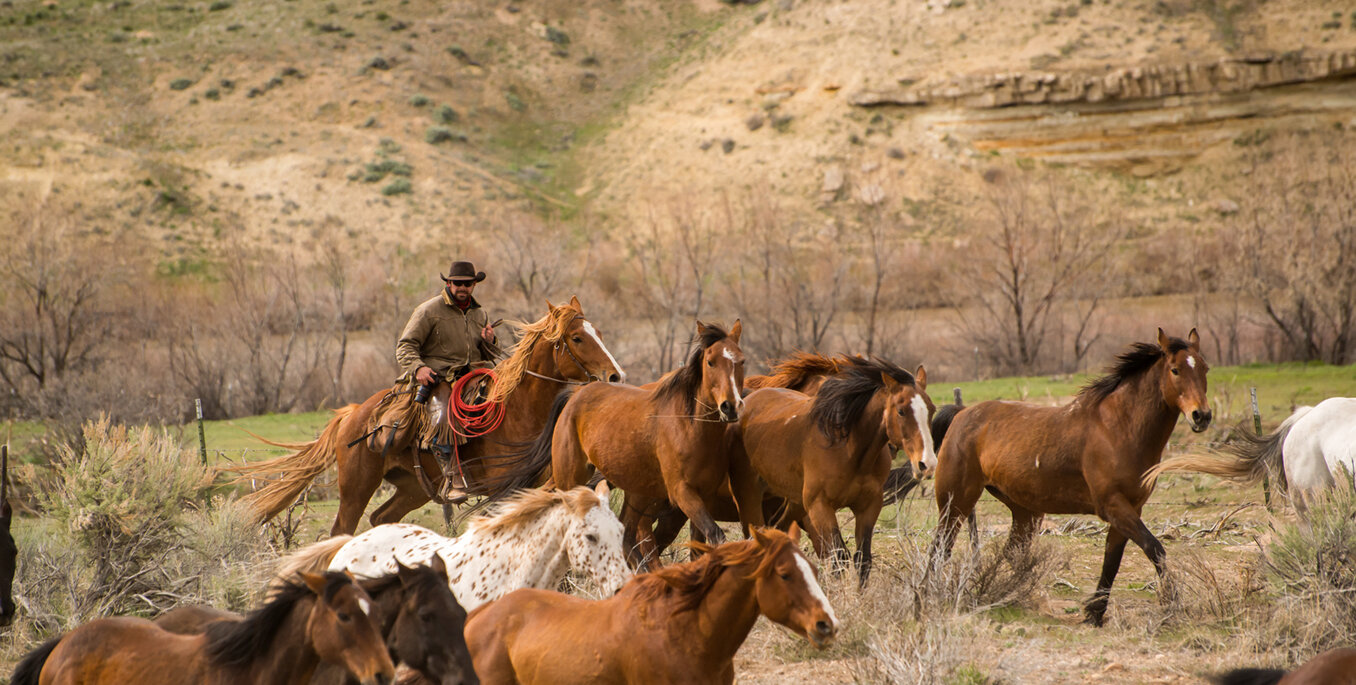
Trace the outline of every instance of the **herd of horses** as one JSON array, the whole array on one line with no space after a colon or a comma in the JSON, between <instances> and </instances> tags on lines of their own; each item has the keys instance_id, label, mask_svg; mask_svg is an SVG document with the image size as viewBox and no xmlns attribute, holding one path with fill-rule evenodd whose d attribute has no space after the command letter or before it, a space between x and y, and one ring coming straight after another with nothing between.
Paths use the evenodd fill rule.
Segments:
<instances>
[{"instance_id":1,"label":"herd of horses","mask_svg":"<svg viewBox=\"0 0 1356 685\"><path fill-rule=\"evenodd\" d=\"M1231 458L1161 457L1180 417L1197 433L1211 425L1206 364L1197 333L1133 344L1065 407L998 401L937 409L927 392L927 371L920 365L912 372L880 358L799 354L778 363L767 376L746 376L739 321L729 328L698 322L691 352L681 367L646 385L632 386L575 298L525 327L512 355L498 365L495 396L506 408L500 428L461 447L462 466L487 512L454 539L398 521L435 496L422 474L441 472L432 456L412 448L374 451L362 437L385 392L338 410L315 441L290 445L296 453L244 468L272 481L249 497L262 521L288 507L317 475L337 463L340 504L330 537L284 558L265 604L245 617L203 607L179 609L154 621L128 618L99 619L44 644L20 662L12 683L179 682L187 672L198 682L340 682L385 683L401 666L405 682L594 682L733 681L733 656L761 614L821 648L833 640L839 623L797 541L801 529L836 573L853 566L862 585L870 580L872 530L884 504L925 477L934 477L939 518L930 553L943 559L986 490L1012 512L1007 552L1027 549L1047 514L1095 514L1108 523L1101 577L1084 609L1086 622L1101 626L1126 544L1132 540L1155 565L1162 593L1169 590L1164 548L1140 517L1160 472L1191 469L1244 479L1280 469L1301 489L1316 481L1307 462L1292 469L1272 443L1335 447L1326 437L1298 439L1306 416L1293 416L1271 437L1250 440ZM693 561L659 566L658 556L690 521ZM370 514L371 530L354 537L361 514L383 478L396 492ZM589 580L600 600L556 592L570 570ZM1346 449L1352 450L1355 406L1319 407L1310 416L1346 416ZM856 552L849 553L836 516L844 508L854 513ZM739 521L747 539L728 543L718 521ZM608 487L624 491L620 518L608 506ZM899 451L909 464L891 469Z\"/></svg>"}]
</instances>

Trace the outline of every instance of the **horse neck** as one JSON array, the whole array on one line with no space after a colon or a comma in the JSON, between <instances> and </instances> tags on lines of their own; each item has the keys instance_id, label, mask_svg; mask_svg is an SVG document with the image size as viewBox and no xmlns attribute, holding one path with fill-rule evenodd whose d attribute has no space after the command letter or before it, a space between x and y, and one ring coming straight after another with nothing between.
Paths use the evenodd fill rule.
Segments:
<instances>
[{"instance_id":1,"label":"horse neck","mask_svg":"<svg viewBox=\"0 0 1356 685\"><path fill-rule=\"evenodd\" d=\"M1113 442L1122 444L1129 448L1128 455L1140 455L1151 464L1158 462L1180 415L1180 409L1164 402L1158 379L1158 364L1164 363L1160 361L1146 371L1124 382L1097 406L1103 425L1111 428L1111 438Z\"/></svg>"},{"instance_id":2,"label":"horse neck","mask_svg":"<svg viewBox=\"0 0 1356 685\"><path fill-rule=\"evenodd\" d=\"M500 429L496 433L502 440L519 441L531 438L541 431L554 398L566 385L556 381L537 377L525 372L515 389L505 398L505 417ZM552 378L562 378L555 363L551 344L542 338L536 342L530 352L526 370Z\"/></svg>"},{"instance_id":3,"label":"horse neck","mask_svg":"<svg viewBox=\"0 0 1356 685\"><path fill-rule=\"evenodd\" d=\"M320 661L307 632L310 615L316 600L309 597L297 601L278 629L268 648L261 654L244 670L248 677L228 682L242 682L299 685L309 683Z\"/></svg>"},{"instance_id":4,"label":"horse neck","mask_svg":"<svg viewBox=\"0 0 1356 685\"><path fill-rule=\"evenodd\" d=\"M450 568L455 568L454 575L462 578L460 585L467 586L471 577L501 579L485 601L494 599L512 590L522 588L538 588L553 589L565 573L568 561L563 540L569 522L566 507L553 505L547 513L511 531L499 528L490 533L479 534L469 533L452 540L445 558ZM468 612L472 607L466 601L472 598L458 587L455 593Z\"/></svg>"},{"instance_id":5,"label":"horse neck","mask_svg":"<svg viewBox=\"0 0 1356 685\"><path fill-rule=\"evenodd\" d=\"M712 668L730 662L756 623L760 612L754 592L756 579L748 577L752 564L725 567L688 620L696 622L695 629L679 627L679 634L689 637L697 643L696 650ZM683 614L674 617L676 623Z\"/></svg>"},{"instance_id":6,"label":"horse neck","mask_svg":"<svg viewBox=\"0 0 1356 685\"><path fill-rule=\"evenodd\" d=\"M856 422L851 428L846 442L853 462L859 464L865 455L878 455L887 441L887 434L883 418L887 394L882 390L878 390L869 402Z\"/></svg>"}]
</instances>

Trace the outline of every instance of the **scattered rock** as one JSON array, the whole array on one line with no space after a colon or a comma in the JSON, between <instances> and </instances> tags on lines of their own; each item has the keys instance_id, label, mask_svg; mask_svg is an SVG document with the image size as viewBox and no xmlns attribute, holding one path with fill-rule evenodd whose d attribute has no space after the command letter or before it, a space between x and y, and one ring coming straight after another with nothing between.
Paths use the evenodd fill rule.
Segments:
<instances>
[{"instance_id":1,"label":"scattered rock","mask_svg":"<svg viewBox=\"0 0 1356 685\"><path fill-rule=\"evenodd\" d=\"M765 122L764 117L760 114L753 114L746 119L745 122L746 127L751 131L755 131L762 127Z\"/></svg>"},{"instance_id":2,"label":"scattered rock","mask_svg":"<svg viewBox=\"0 0 1356 685\"><path fill-rule=\"evenodd\" d=\"M887 156L892 159L901 160L905 158L905 154L903 150L897 147L890 147L887 151Z\"/></svg>"},{"instance_id":3,"label":"scattered rock","mask_svg":"<svg viewBox=\"0 0 1356 685\"><path fill-rule=\"evenodd\" d=\"M1237 213L1241 210L1239 204L1229 199L1221 199L1213 203L1213 208L1220 214L1226 216L1232 215Z\"/></svg>"},{"instance_id":4,"label":"scattered rock","mask_svg":"<svg viewBox=\"0 0 1356 685\"><path fill-rule=\"evenodd\" d=\"M837 194L843 188L845 181L844 172L838 167L831 167L825 170L822 184L821 191L825 193Z\"/></svg>"},{"instance_id":5,"label":"scattered rock","mask_svg":"<svg viewBox=\"0 0 1356 685\"><path fill-rule=\"evenodd\" d=\"M735 146L735 140L728 138L721 141L721 146L724 153L729 154L734 150Z\"/></svg>"},{"instance_id":6,"label":"scattered rock","mask_svg":"<svg viewBox=\"0 0 1356 685\"><path fill-rule=\"evenodd\" d=\"M864 204L868 206L874 206L879 204L885 200L885 192L879 184L872 183L863 186L859 189L857 195L859 200Z\"/></svg>"},{"instance_id":7,"label":"scattered rock","mask_svg":"<svg viewBox=\"0 0 1356 685\"><path fill-rule=\"evenodd\" d=\"M699 149L702 151L706 151L711 148L715 141L713 139L710 139L699 142Z\"/></svg>"},{"instance_id":8,"label":"scattered rock","mask_svg":"<svg viewBox=\"0 0 1356 685\"><path fill-rule=\"evenodd\" d=\"M384 57L378 56L370 60L366 65L367 68L379 70L388 70L392 68L392 65Z\"/></svg>"}]
</instances>

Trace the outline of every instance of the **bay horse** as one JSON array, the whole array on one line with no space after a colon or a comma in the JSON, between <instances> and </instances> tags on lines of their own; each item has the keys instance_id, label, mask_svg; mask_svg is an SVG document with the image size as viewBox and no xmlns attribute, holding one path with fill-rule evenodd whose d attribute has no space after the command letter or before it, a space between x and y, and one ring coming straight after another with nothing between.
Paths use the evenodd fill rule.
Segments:
<instances>
[{"instance_id":1,"label":"bay horse","mask_svg":"<svg viewBox=\"0 0 1356 685\"><path fill-rule=\"evenodd\" d=\"M467 614L450 591L446 564L435 554L427 565L406 566L398 564L396 573L357 582L373 599L372 618L390 653L393 663L412 670L427 681L441 685L476 685L478 681L462 634ZM184 605L162 614L153 621L163 629L176 634L195 634L203 632L209 624L222 620L237 621L244 619L238 614L201 605ZM322 662L311 679L312 685L342 685L353 681L345 669Z\"/></svg>"},{"instance_id":2,"label":"bay horse","mask_svg":"<svg viewBox=\"0 0 1356 685\"><path fill-rule=\"evenodd\" d=\"M368 611L373 601L351 578L343 573L303 574L299 583L289 583L270 600L242 620L212 622L202 633L189 635L174 634L145 619L126 617L96 619L40 646L18 664L10 681L15 685L152 685L190 683L213 685L255 684L260 685L298 685L308 682L320 661L339 664L366 685L389 682L395 673L392 661Z\"/></svg>"},{"instance_id":3,"label":"bay horse","mask_svg":"<svg viewBox=\"0 0 1356 685\"><path fill-rule=\"evenodd\" d=\"M1009 552L1027 549L1046 514L1095 514L1109 524L1101 574L1096 591L1085 607L1086 623L1101 626L1127 541L1133 540L1153 563L1164 590L1167 585L1164 547L1142 522L1141 510L1153 490L1140 482L1145 472L1158 463L1180 415L1188 415L1192 431L1203 432L1213 418L1207 397L1207 364L1200 351L1198 334L1193 327L1186 340L1170 338L1159 328L1156 344L1136 343L1119 355L1110 373L1087 384L1068 407L1048 407L1010 401L989 401L970 406L956 415L941 446L936 475L936 495L940 518L931 549L948 555L961 521L971 514L980 495L987 490L1012 511L1012 524L1007 546Z\"/></svg>"},{"instance_id":4,"label":"bay horse","mask_svg":"<svg viewBox=\"0 0 1356 685\"><path fill-rule=\"evenodd\" d=\"M1356 648L1336 648L1322 653L1290 672L1278 669L1265 669L1251 668L1237 669L1209 678L1214 685L1356 685Z\"/></svg>"},{"instance_id":5,"label":"bay horse","mask_svg":"<svg viewBox=\"0 0 1356 685\"><path fill-rule=\"evenodd\" d=\"M738 319L728 332L722 326L697 322L695 342L683 367L642 388L611 383L590 385L558 397L541 435L514 468L525 473L535 473L549 463L555 488L570 488L588 482L593 467L614 486L625 490L629 506L645 512L652 504L666 500L677 506L706 540L719 544L725 537L709 510L728 477L744 525L762 525L761 493L753 470L730 460L726 440L726 428L737 421L743 401L744 356L738 344L743 327ZM626 527L626 550L634 550L639 536L649 537L649 531Z\"/></svg>"},{"instance_id":6,"label":"bay horse","mask_svg":"<svg viewBox=\"0 0 1356 685\"><path fill-rule=\"evenodd\" d=\"M608 506L605 484L596 492L583 487L567 491L523 490L499 504L492 514L471 520L465 533L450 539L418 526L402 523L380 525L356 537L340 536L302 548L280 561L278 575L286 577L299 570L344 570L362 577L377 577L394 571L401 564L424 563L433 554L454 571L447 584L463 607L470 610L511 591L522 587L555 588L571 568L590 579L603 595L613 594L632 575L623 558L621 524Z\"/></svg>"},{"instance_id":7,"label":"bay horse","mask_svg":"<svg viewBox=\"0 0 1356 685\"><path fill-rule=\"evenodd\" d=\"M501 426L485 437L470 440L458 449L473 495L493 495L536 484L543 477L541 473L518 474L518 481L498 477L502 469L494 456L516 451L539 434L554 397L561 388L598 381L625 381L625 373L604 344L599 332L585 316L577 298L571 298L569 305L555 306L547 302L548 312L540 321L522 326L522 336L510 357L495 367L498 378L489 399L504 402L505 412ZM365 438L369 417L390 391L382 389L363 403L338 409L315 441L307 443L270 443L299 450L294 454L255 464L230 468L244 477L278 475L277 480L247 497L261 520L267 520L289 506L314 478L337 462L340 505L330 535L354 534L367 504L383 479L395 486L396 492L370 515L370 524L394 523L431 500L432 494L420 481L418 473L432 474L434 485L442 480L441 469L432 455L408 446L394 446L384 455L370 448Z\"/></svg>"},{"instance_id":8,"label":"bay horse","mask_svg":"<svg viewBox=\"0 0 1356 685\"><path fill-rule=\"evenodd\" d=\"M785 389L767 388L750 393L740 417L741 450L771 492L792 504L792 520L803 520L808 513L808 531L818 555L832 558L836 569L845 567L849 556L837 520L837 510L850 507L854 515L857 550L852 559L864 587L872 567L871 542L875 524L883 505L883 486L891 467L891 455L897 450L904 450L920 474L936 469L937 460L929 427L935 408L926 391L927 373L921 364L913 374L883 359L848 358L838 374L825 379L815 396Z\"/></svg>"},{"instance_id":9,"label":"bay horse","mask_svg":"<svg viewBox=\"0 0 1356 685\"><path fill-rule=\"evenodd\" d=\"M1305 507L1305 498L1332 487L1338 478L1350 479L1356 472L1356 398L1327 398L1313 407L1299 407L1268 436L1255 436L1248 427L1240 426L1234 433L1241 440L1228 447L1233 456L1185 455L1166 460L1146 473L1146 485L1152 484L1161 473L1172 471L1195 471L1246 482L1256 482L1274 473L1281 491L1296 494L1293 500L1302 513Z\"/></svg>"},{"instance_id":10,"label":"bay horse","mask_svg":"<svg viewBox=\"0 0 1356 685\"><path fill-rule=\"evenodd\" d=\"M832 642L839 623L807 560L784 532L755 528L752 539L712 546L692 543L705 554L695 561L636 576L616 596L602 600L588 600L543 590L520 590L472 612L465 632L477 672L485 683L561 684L580 683L731 683L735 679L733 658L761 614L821 648Z\"/></svg>"}]
</instances>

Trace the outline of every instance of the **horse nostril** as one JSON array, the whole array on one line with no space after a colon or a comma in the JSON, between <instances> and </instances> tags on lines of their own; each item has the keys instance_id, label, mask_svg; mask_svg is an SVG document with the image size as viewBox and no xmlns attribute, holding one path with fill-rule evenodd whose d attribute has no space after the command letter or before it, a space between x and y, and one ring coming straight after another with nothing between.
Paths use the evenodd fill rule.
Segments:
<instances>
[{"instance_id":1,"label":"horse nostril","mask_svg":"<svg viewBox=\"0 0 1356 685\"><path fill-rule=\"evenodd\" d=\"M620 377L617 373L613 373L608 376L608 382L620 382Z\"/></svg>"},{"instance_id":2,"label":"horse nostril","mask_svg":"<svg viewBox=\"0 0 1356 685\"><path fill-rule=\"evenodd\" d=\"M818 634L824 636L832 634L833 630L832 624L826 621L820 620L815 625L815 629Z\"/></svg>"},{"instance_id":3,"label":"horse nostril","mask_svg":"<svg viewBox=\"0 0 1356 685\"><path fill-rule=\"evenodd\" d=\"M1199 424L1201 420L1202 415L1199 410L1193 410L1191 416L1192 422Z\"/></svg>"}]
</instances>

